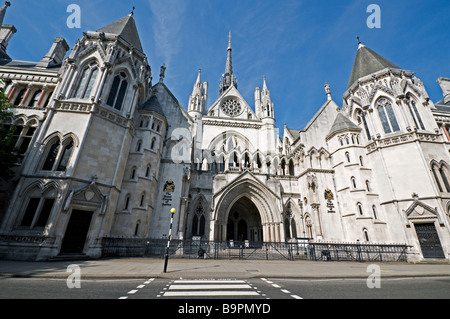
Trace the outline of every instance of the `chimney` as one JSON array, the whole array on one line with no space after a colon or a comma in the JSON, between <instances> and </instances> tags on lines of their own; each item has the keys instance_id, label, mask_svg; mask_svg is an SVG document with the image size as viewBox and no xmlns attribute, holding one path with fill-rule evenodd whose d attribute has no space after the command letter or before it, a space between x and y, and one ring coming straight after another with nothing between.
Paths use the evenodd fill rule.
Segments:
<instances>
[{"instance_id":1,"label":"chimney","mask_svg":"<svg viewBox=\"0 0 450 319\"><path fill-rule=\"evenodd\" d=\"M47 68L56 66L61 65L69 48L68 44L67 43L63 38L57 37L56 37L52 46L49 51L44 57L37 65L37 67Z\"/></svg>"},{"instance_id":2,"label":"chimney","mask_svg":"<svg viewBox=\"0 0 450 319\"><path fill-rule=\"evenodd\" d=\"M444 102L446 105L449 101L450 103L450 79L448 78L440 77L437 79L437 83L440 85L443 92Z\"/></svg>"}]
</instances>

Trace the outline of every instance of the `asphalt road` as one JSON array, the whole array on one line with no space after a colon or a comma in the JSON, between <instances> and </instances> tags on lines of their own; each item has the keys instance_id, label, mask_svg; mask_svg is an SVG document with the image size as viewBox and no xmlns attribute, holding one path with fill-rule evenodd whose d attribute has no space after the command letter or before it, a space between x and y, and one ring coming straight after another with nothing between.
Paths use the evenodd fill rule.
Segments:
<instances>
[{"instance_id":1,"label":"asphalt road","mask_svg":"<svg viewBox=\"0 0 450 319\"><path fill-rule=\"evenodd\" d=\"M177 300L176 304L181 304L187 300L204 299L266 300L333 299L450 299L450 277L424 277L382 278L377 287L369 288L366 279L284 279L268 278L236 279L230 278L209 280L201 279L194 280L153 278L131 279L95 279L83 280L79 282L69 281L69 286L66 279L30 278L0 277L0 299L135 299L164 300Z\"/></svg>"}]
</instances>

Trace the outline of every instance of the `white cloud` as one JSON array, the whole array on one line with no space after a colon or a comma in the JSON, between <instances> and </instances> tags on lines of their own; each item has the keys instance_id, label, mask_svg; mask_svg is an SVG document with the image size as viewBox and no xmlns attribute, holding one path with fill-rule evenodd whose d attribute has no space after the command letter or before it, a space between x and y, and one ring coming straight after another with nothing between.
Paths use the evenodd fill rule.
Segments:
<instances>
[{"instance_id":1,"label":"white cloud","mask_svg":"<svg viewBox=\"0 0 450 319\"><path fill-rule=\"evenodd\" d=\"M163 58L165 64L170 65L173 57L181 51L181 40L180 33L183 22L183 15L186 8L186 1L180 0L149 0L150 8L153 14L154 21L152 24L153 33L156 46L156 54Z\"/></svg>"}]
</instances>

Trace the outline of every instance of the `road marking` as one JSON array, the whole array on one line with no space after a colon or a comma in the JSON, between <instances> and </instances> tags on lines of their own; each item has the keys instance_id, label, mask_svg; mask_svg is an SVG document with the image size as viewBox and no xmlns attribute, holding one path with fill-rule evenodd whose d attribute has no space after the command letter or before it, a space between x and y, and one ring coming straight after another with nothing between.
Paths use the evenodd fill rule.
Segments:
<instances>
[{"instance_id":1,"label":"road marking","mask_svg":"<svg viewBox=\"0 0 450 319\"><path fill-rule=\"evenodd\" d=\"M157 297L207 297L234 296L239 297L261 296L259 292L256 292L257 288L253 288L246 280L219 280L221 279L213 280L208 279L206 280L199 279L197 280L179 279L172 282L167 289L164 288Z\"/></svg>"},{"instance_id":2,"label":"road marking","mask_svg":"<svg viewBox=\"0 0 450 319\"><path fill-rule=\"evenodd\" d=\"M132 290L127 293L129 294L134 294L139 290Z\"/></svg>"},{"instance_id":3,"label":"road marking","mask_svg":"<svg viewBox=\"0 0 450 319\"><path fill-rule=\"evenodd\" d=\"M282 292L287 294L291 294L289 293L291 292L285 289L281 289Z\"/></svg>"},{"instance_id":4,"label":"road marking","mask_svg":"<svg viewBox=\"0 0 450 319\"><path fill-rule=\"evenodd\" d=\"M217 284L219 285L211 284L198 284L194 285L171 285L168 290L202 290L233 289L251 289L251 286L247 284Z\"/></svg>"},{"instance_id":5,"label":"road marking","mask_svg":"<svg viewBox=\"0 0 450 319\"><path fill-rule=\"evenodd\" d=\"M246 283L246 281L244 280L189 280L179 279L181 280L176 280L172 283L177 284L177 283L194 284L204 284L208 283L217 284L239 283Z\"/></svg>"},{"instance_id":6,"label":"road marking","mask_svg":"<svg viewBox=\"0 0 450 319\"><path fill-rule=\"evenodd\" d=\"M179 296L258 296L260 295L256 292L252 291L169 291L164 293L164 296L170 297Z\"/></svg>"}]
</instances>

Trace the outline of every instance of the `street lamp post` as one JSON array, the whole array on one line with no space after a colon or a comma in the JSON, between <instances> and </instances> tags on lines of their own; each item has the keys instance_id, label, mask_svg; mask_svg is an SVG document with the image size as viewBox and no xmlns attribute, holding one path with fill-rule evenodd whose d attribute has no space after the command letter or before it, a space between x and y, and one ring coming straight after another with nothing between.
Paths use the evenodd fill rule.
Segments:
<instances>
[{"instance_id":1,"label":"street lamp post","mask_svg":"<svg viewBox=\"0 0 450 319\"><path fill-rule=\"evenodd\" d=\"M172 208L170 212L171 212L171 218L169 231L169 235L166 249L165 256L164 269L164 273L168 272L167 271L167 267L169 255L169 251L170 243L172 236L172 231L173 219L175 212L176 214L176 209L174 208Z\"/></svg>"}]
</instances>

